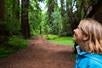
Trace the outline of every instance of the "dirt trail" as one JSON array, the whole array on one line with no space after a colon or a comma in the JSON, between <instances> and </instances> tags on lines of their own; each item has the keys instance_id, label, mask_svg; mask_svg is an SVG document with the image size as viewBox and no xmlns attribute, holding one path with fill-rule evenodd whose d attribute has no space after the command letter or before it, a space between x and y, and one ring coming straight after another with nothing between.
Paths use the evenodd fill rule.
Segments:
<instances>
[{"instance_id":1,"label":"dirt trail","mask_svg":"<svg viewBox=\"0 0 102 68\"><path fill-rule=\"evenodd\" d=\"M47 41L43 39L33 39L29 41L31 42L30 43L28 47L29 48L24 49L20 51L15 54L9 56L9 57L2 59L0 59L0 68L73 68L74 65L72 64L74 63L73 58L72 48L67 46L60 46L50 43Z\"/></svg>"}]
</instances>

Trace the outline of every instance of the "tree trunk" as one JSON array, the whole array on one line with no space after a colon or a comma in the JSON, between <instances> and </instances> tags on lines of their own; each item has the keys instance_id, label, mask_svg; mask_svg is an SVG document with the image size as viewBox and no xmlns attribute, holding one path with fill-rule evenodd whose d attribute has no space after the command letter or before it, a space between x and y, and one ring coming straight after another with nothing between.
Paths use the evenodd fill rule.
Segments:
<instances>
[{"instance_id":1,"label":"tree trunk","mask_svg":"<svg viewBox=\"0 0 102 68\"><path fill-rule=\"evenodd\" d=\"M29 0L22 0L22 4L21 17L21 30L22 28L21 32L22 30L22 36L23 34L24 38L30 38L30 28L28 16L28 12Z\"/></svg>"},{"instance_id":2,"label":"tree trunk","mask_svg":"<svg viewBox=\"0 0 102 68\"><path fill-rule=\"evenodd\" d=\"M0 0L0 22L1 24L4 20L5 13L5 9L4 0Z\"/></svg>"},{"instance_id":3,"label":"tree trunk","mask_svg":"<svg viewBox=\"0 0 102 68\"><path fill-rule=\"evenodd\" d=\"M4 43L7 38L7 34L9 33L6 33L4 24L5 16L5 4L4 0L0 0L0 45L1 43L2 45L3 41Z\"/></svg>"},{"instance_id":4,"label":"tree trunk","mask_svg":"<svg viewBox=\"0 0 102 68\"><path fill-rule=\"evenodd\" d=\"M17 9L16 12L16 17L18 20L19 22L20 18L20 9L19 4L20 6L20 1L18 0L16 0Z\"/></svg>"},{"instance_id":5,"label":"tree trunk","mask_svg":"<svg viewBox=\"0 0 102 68\"><path fill-rule=\"evenodd\" d=\"M61 0L61 16L64 17L65 13L65 11L64 0Z\"/></svg>"},{"instance_id":6,"label":"tree trunk","mask_svg":"<svg viewBox=\"0 0 102 68\"><path fill-rule=\"evenodd\" d=\"M51 29L53 28L51 27L55 24L53 24L53 20L52 13L54 12L55 2L54 0L48 0L48 4L47 2L48 6L48 8L47 12L48 16L48 20L47 21L50 28ZM51 30L50 33L53 33L53 30Z\"/></svg>"},{"instance_id":7,"label":"tree trunk","mask_svg":"<svg viewBox=\"0 0 102 68\"><path fill-rule=\"evenodd\" d=\"M100 22L101 24L102 22L102 0L97 0L99 1L95 4L91 6L90 7L92 8L87 11L91 10L87 16L88 17L93 18Z\"/></svg>"}]
</instances>

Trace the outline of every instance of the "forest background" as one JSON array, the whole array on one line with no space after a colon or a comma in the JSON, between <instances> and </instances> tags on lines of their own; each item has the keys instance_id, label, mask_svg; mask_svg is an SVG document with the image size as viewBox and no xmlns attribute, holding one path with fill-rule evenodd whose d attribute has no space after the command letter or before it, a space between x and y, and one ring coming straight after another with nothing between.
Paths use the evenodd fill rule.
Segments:
<instances>
[{"instance_id":1,"label":"forest background","mask_svg":"<svg viewBox=\"0 0 102 68\"><path fill-rule=\"evenodd\" d=\"M5 56L5 52L7 54L17 51L19 49L21 49L27 47L27 40L31 38L32 37L40 36L44 37L48 39L55 39L57 37L72 37L73 33L73 28L74 30L77 26L80 20L84 18L90 17L89 15L93 7L91 6L93 6L100 2L102 3L102 1L100 0L0 0L0 52L1 56Z\"/></svg>"}]
</instances>

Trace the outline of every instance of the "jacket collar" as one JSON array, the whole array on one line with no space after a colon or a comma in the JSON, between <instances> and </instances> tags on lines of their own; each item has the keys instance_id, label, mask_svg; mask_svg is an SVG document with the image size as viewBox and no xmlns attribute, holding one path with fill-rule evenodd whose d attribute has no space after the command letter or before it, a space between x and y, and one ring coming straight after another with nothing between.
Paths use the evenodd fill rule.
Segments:
<instances>
[{"instance_id":1,"label":"jacket collar","mask_svg":"<svg viewBox=\"0 0 102 68\"><path fill-rule=\"evenodd\" d=\"M89 53L87 52L86 52L81 49L80 48L79 44L77 47L76 45L76 48L78 55L84 55Z\"/></svg>"},{"instance_id":2,"label":"jacket collar","mask_svg":"<svg viewBox=\"0 0 102 68\"><path fill-rule=\"evenodd\" d=\"M76 45L77 54L79 55L88 56L97 57L98 59L102 59L102 54L90 53L85 51L81 49L79 45L77 47Z\"/></svg>"}]
</instances>

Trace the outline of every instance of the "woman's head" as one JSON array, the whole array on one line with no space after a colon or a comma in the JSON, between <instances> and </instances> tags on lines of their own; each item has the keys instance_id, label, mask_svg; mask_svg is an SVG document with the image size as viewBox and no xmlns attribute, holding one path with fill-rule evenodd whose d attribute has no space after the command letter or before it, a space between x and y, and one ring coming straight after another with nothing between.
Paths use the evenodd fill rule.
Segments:
<instances>
[{"instance_id":1,"label":"woman's head","mask_svg":"<svg viewBox=\"0 0 102 68\"><path fill-rule=\"evenodd\" d=\"M81 45L82 48L87 51L92 52L100 53L101 52L102 54L102 25L98 22L96 20L90 19L85 19L81 20L78 26L78 28L74 30L75 34L78 34L80 36L74 35L74 38L76 38L75 41L80 45Z\"/></svg>"}]
</instances>

